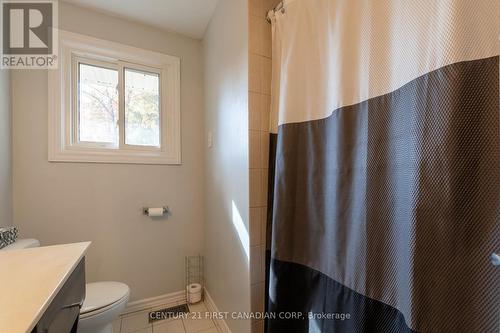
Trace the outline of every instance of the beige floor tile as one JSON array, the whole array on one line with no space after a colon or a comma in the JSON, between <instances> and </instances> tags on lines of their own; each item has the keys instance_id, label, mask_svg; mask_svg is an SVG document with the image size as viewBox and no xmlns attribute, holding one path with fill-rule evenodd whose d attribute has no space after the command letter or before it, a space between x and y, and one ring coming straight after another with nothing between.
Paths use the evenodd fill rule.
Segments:
<instances>
[{"instance_id":1,"label":"beige floor tile","mask_svg":"<svg viewBox=\"0 0 500 333\"><path fill-rule=\"evenodd\" d=\"M130 333L135 332L142 329L150 328L152 326L149 322L149 317L148 317L150 310L146 310L144 311L138 312L124 316L122 318L121 333Z\"/></svg>"},{"instance_id":2,"label":"beige floor tile","mask_svg":"<svg viewBox=\"0 0 500 333\"><path fill-rule=\"evenodd\" d=\"M203 315L203 313L208 312L208 310L206 306L203 302L198 302L200 303L193 304L189 304L188 306L191 312L201 312Z\"/></svg>"},{"instance_id":3,"label":"beige floor tile","mask_svg":"<svg viewBox=\"0 0 500 333\"><path fill-rule=\"evenodd\" d=\"M218 333L219 331L215 328L211 328L211 329L201 331L198 333Z\"/></svg>"},{"instance_id":4,"label":"beige floor tile","mask_svg":"<svg viewBox=\"0 0 500 333\"><path fill-rule=\"evenodd\" d=\"M155 323L153 326L153 333L185 333L185 331L183 323L181 319L177 319L179 320L175 320L164 323L162 322Z\"/></svg>"},{"instance_id":5,"label":"beige floor tile","mask_svg":"<svg viewBox=\"0 0 500 333\"><path fill-rule=\"evenodd\" d=\"M215 326L212 320L208 319L196 319L190 318L188 319L183 319L184 326L186 330L187 333L195 333L206 330L211 328L215 328Z\"/></svg>"},{"instance_id":6,"label":"beige floor tile","mask_svg":"<svg viewBox=\"0 0 500 333\"><path fill-rule=\"evenodd\" d=\"M131 332L134 333L152 333L153 331L152 332L152 327L148 327L148 328L141 329L137 331Z\"/></svg>"},{"instance_id":7,"label":"beige floor tile","mask_svg":"<svg viewBox=\"0 0 500 333\"><path fill-rule=\"evenodd\" d=\"M189 305L190 310L192 314L196 314L193 318L193 315L189 316L189 318L185 319L183 318L184 327L187 333L195 333L208 330L215 327L214 323L211 319L206 317L206 312L208 312L207 308L204 303L195 304ZM199 313L201 315L196 315Z\"/></svg>"}]
</instances>

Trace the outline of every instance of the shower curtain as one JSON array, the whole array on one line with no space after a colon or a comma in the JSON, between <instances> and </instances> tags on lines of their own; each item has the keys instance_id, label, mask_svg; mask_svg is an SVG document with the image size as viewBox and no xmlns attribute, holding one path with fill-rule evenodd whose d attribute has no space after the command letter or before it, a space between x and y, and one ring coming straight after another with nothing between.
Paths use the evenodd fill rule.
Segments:
<instances>
[{"instance_id":1,"label":"shower curtain","mask_svg":"<svg viewBox=\"0 0 500 333\"><path fill-rule=\"evenodd\" d=\"M489 261L492 253L500 251L500 148L499 83L499 2L495 0L393 0L371 1L325 0L285 0L283 9L271 15L273 34L273 73L272 120L274 124L275 161L270 165L269 259L266 332L361 332L400 333L404 332L471 333L498 332L500 309L500 271Z\"/></svg>"}]
</instances>

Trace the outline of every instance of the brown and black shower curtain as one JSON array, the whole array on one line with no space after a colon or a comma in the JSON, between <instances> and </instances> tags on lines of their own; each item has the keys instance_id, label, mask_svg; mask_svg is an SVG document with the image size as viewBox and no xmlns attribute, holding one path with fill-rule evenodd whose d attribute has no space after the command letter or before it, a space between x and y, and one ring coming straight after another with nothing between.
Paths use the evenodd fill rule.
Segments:
<instances>
[{"instance_id":1,"label":"brown and black shower curtain","mask_svg":"<svg viewBox=\"0 0 500 333\"><path fill-rule=\"evenodd\" d=\"M285 0L284 9L273 16L273 111L275 160L270 166L271 176L268 251L268 314L276 316L265 323L267 332L378 332L495 333L500 329L500 272L489 260L493 252L500 252L500 131L499 100L499 0L393 0L371 1L324 0ZM287 312L301 313L300 319L285 319Z\"/></svg>"}]
</instances>

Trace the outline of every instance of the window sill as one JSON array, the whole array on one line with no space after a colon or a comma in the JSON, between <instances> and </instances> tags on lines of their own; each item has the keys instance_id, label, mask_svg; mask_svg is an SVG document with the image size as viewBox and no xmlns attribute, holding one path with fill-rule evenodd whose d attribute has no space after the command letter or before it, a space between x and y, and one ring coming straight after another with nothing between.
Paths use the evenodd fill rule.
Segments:
<instances>
[{"instance_id":1,"label":"window sill","mask_svg":"<svg viewBox=\"0 0 500 333\"><path fill-rule=\"evenodd\" d=\"M81 149L68 149L57 152L52 152L49 156L49 162L62 162L85 163L98 163L121 164L135 164L158 165L181 165L180 157L170 156L165 152L159 151L127 151L119 150L115 151L90 149L89 150Z\"/></svg>"}]
</instances>

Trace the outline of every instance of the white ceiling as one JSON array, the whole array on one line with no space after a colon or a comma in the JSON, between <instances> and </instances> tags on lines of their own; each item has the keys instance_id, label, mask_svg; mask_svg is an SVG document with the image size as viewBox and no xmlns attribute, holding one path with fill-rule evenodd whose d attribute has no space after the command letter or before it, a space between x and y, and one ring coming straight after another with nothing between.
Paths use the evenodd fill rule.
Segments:
<instances>
[{"instance_id":1,"label":"white ceiling","mask_svg":"<svg viewBox=\"0 0 500 333\"><path fill-rule=\"evenodd\" d=\"M202 38L217 4L218 0L104 0L63 0L66 2L93 9L102 12L140 22L179 33L194 38Z\"/></svg>"}]
</instances>

